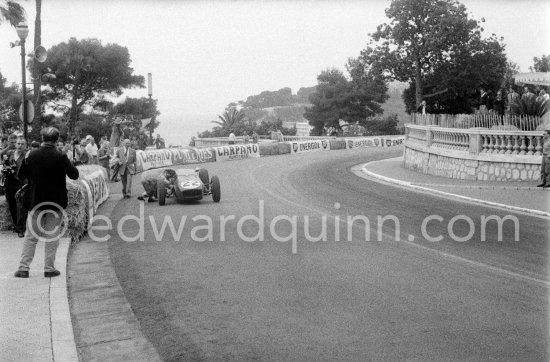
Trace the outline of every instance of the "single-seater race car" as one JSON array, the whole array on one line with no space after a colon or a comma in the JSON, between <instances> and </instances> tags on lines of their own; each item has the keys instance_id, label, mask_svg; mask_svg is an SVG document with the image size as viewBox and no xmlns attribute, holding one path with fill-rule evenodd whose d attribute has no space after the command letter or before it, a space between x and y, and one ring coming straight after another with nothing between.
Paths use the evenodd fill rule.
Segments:
<instances>
[{"instance_id":1,"label":"single-seater race car","mask_svg":"<svg viewBox=\"0 0 550 362\"><path fill-rule=\"evenodd\" d=\"M201 200L206 195L212 195L213 202L219 202L221 197L220 181L218 177L214 175L210 178L206 169L176 169L175 176L168 179L162 176L160 176L157 182L157 193L159 205L164 205L168 197L175 196L178 202L195 201Z\"/></svg>"}]
</instances>

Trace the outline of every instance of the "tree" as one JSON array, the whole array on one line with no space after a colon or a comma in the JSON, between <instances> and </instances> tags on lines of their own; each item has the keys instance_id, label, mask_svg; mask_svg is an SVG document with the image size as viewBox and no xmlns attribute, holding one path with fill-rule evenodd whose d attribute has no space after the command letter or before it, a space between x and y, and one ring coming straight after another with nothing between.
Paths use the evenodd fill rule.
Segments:
<instances>
[{"instance_id":1,"label":"tree","mask_svg":"<svg viewBox=\"0 0 550 362\"><path fill-rule=\"evenodd\" d=\"M312 134L321 135L326 128L340 129L339 119L342 119L350 124L365 121L367 117L383 113L381 105L387 98L387 87L377 70L356 59L349 59L347 69L351 77L351 81L338 69L329 69L322 71L318 78L318 84L315 91L308 98L313 107L307 107L304 116L313 128Z\"/></svg>"},{"instance_id":2,"label":"tree","mask_svg":"<svg viewBox=\"0 0 550 362\"><path fill-rule=\"evenodd\" d=\"M144 87L144 76L133 75L133 70L130 66L131 61L127 48L114 44L102 45L99 39L84 39L80 41L73 37L67 41L54 46L48 51L48 59L32 72L35 78L42 69L50 68L57 78L49 82L51 90L43 95L58 110L62 110L69 115L69 134L72 135L80 114L85 106L93 106L95 101L106 95L120 96L125 88Z\"/></svg>"},{"instance_id":3,"label":"tree","mask_svg":"<svg viewBox=\"0 0 550 362\"><path fill-rule=\"evenodd\" d=\"M15 1L7 0L0 0L0 25L7 21L13 26L15 26L21 21L25 20L25 12L23 7Z\"/></svg>"},{"instance_id":4,"label":"tree","mask_svg":"<svg viewBox=\"0 0 550 362\"><path fill-rule=\"evenodd\" d=\"M425 91L425 87L446 89L443 85L434 82L440 81L445 73L454 78L470 76L459 66L468 66L468 70L477 64L480 69L494 67L499 71L506 66L502 64L504 46L493 36L486 40L481 39L482 29L477 21L468 18L465 6L454 0L394 0L385 12L391 23L379 25L376 32L372 34L373 40L367 48L360 55L373 63L377 62L380 68L388 71L388 76L392 79L409 82L414 88L414 108L421 104ZM486 51L495 51L499 62L493 65L486 63L494 59ZM461 96L462 88L450 97ZM467 59L475 55L476 62ZM481 84L476 84L475 89Z\"/></svg>"},{"instance_id":5,"label":"tree","mask_svg":"<svg viewBox=\"0 0 550 362\"><path fill-rule=\"evenodd\" d=\"M505 87L507 90L509 86L514 85L515 82L514 77L515 74L519 73L520 69L518 64L514 62L510 61L506 63L506 69L504 79L505 77Z\"/></svg>"},{"instance_id":6,"label":"tree","mask_svg":"<svg viewBox=\"0 0 550 362\"><path fill-rule=\"evenodd\" d=\"M235 131L236 127L245 120L245 114L241 110L237 110L234 106L226 109L222 115L218 115L219 121L211 121L217 124L221 127L221 133L225 136L229 135L231 132Z\"/></svg>"},{"instance_id":7,"label":"tree","mask_svg":"<svg viewBox=\"0 0 550 362\"><path fill-rule=\"evenodd\" d=\"M535 57L533 59L534 66L529 68L531 72L549 72L550 70L550 55L547 56L543 54L541 58Z\"/></svg>"},{"instance_id":8,"label":"tree","mask_svg":"<svg viewBox=\"0 0 550 362\"><path fill-rule=\"evenodd\" d=\"M151 139L153 133L160 123L156 118L160 113L157 108L157 100L144 97L140 98L133 98L127 97L123 102L116 104L110 112L110 117L121 115L132 116L136 121L135 127L138 130L142 128L147 132L147 136ZM150 118L152 120L144 127L143 125L141 120Z\"/></svg>"},{"instance_id":9,"label":"tree","mask_svg":"<svg viewBox=\"0 0 550 362\"><path fill-rule=\"evenodd\" d=\"M17 110L21 102L22 96L19 91L18 87L15 83L10 86L6 86L7 80L0 72L0 127L3 133L10 133L18 129L21 122L20 122Z\"/></svg>"}]
</instances>

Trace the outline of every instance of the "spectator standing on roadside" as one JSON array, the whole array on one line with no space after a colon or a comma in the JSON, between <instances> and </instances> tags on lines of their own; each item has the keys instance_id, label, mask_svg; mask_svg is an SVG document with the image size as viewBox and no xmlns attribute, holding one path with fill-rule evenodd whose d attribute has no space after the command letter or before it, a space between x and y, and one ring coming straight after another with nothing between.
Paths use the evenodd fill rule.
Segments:
<instances>
[{"instance_id":1,"label":"spectator standing on roadside","mask_svg":"<svg viewBox=\"0 0 550 362\"><path fill-rule=\"evenodd\" d=\"M8 147L8 136L6 135L2 135L0 139L0 151Z\"/></svg>"},{"instance_id":2,"label":"spectator standing on roadside","mask_svg":"<svg viewBox=\"0 0 550 362\"><path fill-rule=\"evenodd\" d=\"M536 97L537 102L542 102L546 101L550 99L550 97L546 92L544 89L541 89L538 94L537 99Z\"/></svg>"},{"instance_id":3,"label":"spectator standing on roadside","mask_svg":"<svg viewBox=\"0 0 550 362\"><path fill-rule=\"evenodd\" d=\"M31 152L20 169L18 175L19 179L28 179L29 187L29 214L20 264L18 270L13 276L21 278L28 278L30 266L34 257L36 247L39 237L47 239L45 246L44 277L54 277L61 274L54 266L57 249L61 235L55 236L46 233L61 227L63 220L63 209L67 208L68 198L66 184L66 177L77 179L79 175L78 169L70 162L66 154L61 154L54 148L59 136L59 131L54 127L47 127L41 131L43 144L38 150Z\"/></svg>"},{"instance_id":4,"label":"spectator standing on roadside","mask_svg":"<svg viewBox=\"0 0 550 362\"><path fill-rule=\"evenodd\" d=\"M535 100L536 98L535 94L531 92L529 87L525 85L523 94L521 96L522 101L526 101Z\"/></svg>"},{"instance_id":5,"label":"spectator standing on roadside","mask_svg":"<svg viewBox=\"0 0 550 362\"><path fill-rule=\"evenodd\" d=\"M493 108L493 95L491 91L486 89L487 88L483 86L481 87L480 88L480 94L479 111L482 113L486 113Z\"/></svg>"},{"instance_id":6,"label":"spectator standing on roadside","mask_svg":"<svg viewBox=\"0 0 550 362\"><path fill-rule=\"evenodd\" d=\"M131 198L132 175L134 175L136 171L136 151L131 148L131 143L129 139L125 139L123 142L123 147L117 149L116 155L118 159L119 169L118 173L120 174L122 183L122 192L124 198Z\"/></svg>"},{"instance_id":7,"label":"spectator standing on roadside","mask_svg":"<svg viewBox=\"0 0 550 362\"><path fill-rule=\"evenodd\" d=\"M0 160L4 161L3 160L5 159L4 156L5 155L11 151L15 150L16 146L17 139L17 135L13 133L8 136L8 142L7 146L0 151Z\"/></svg>"},{"instance_id":8,"label":"spectator standing on roadside","mask_svg":"<svg viewBox=\"0 0 550 362\"><path fill-rule=\"evenodd\" d=\"M498 115L502 117L504 115L506 108L506 96L503 89L499 89L497 92L493 105L494 110Z\"/></svg>"},{"instance_id":9,"label":"spectator standing on roadside","mask_svg":"<svg viewBox=\"0 0 550 362\"><path fill-rule=\"evenodd\" d=\"M66 149L65 145L63 141L59 140L56 144L56 148L59 152L64 153Z\"/></svg>"},{"instance_id":10,"label":"spectator standing on roadside","mask_svg":"<svg viewBox=\"0 0 550 362\"><path fill-rule=\"evenodd\" d=\"M280 129L278 129L277 132L277 141L280 142L284 142L284 137Z\"/></svg>"},{"instance_id":11,"label":"spectator standing on roadside","mask_svg":"<svg viewBox=\"0 0 550 362\"><path fill-rule=\"evenodd\" d=\"M95 142L95 139L90 135L89 134L86 138L87 144L85 148L86 152L88 155L88 164L98 164L98 147Z\"/></svg>"},{"instance_id":12,"label":"spectator standing on roadside","mask_svg":"<svg viewBox=\"0 0 550 362\"><path fill-rule=\"evenodd\" d=\"M550 187L550 124L547 124L544 129L545 133L543 139L543 153L540 172L541 182L537 187L544 187L542 188Z\"/></svg>"},{"instance_id":13,"label":"spectator standing on roadside","mask_svg":"<svg viewBox=\"0 0 550 362\"><path fill-rule=\"evenodd\" d=\"M101 147L98 152L98 160L100 165L106 169L108 178L107 179L109 181L111 177L110 172L110 150L109 143L108 141L104 141L101 145Z\"/></svg>"},{"instance_id":14,"label":"spectator standing on roadside","mask_svg":"<svg viewBox=\"0 0 550 362\"><path fill-rule=\"evenodd\" d=\"M228 144L231 145L235 144L236 138L236 137L234 133L235 132L231 132L229 135L228 140Z\"/></svg>"},{"instance_id":15,"label":"spectator standing on roadside","mask_svg":"<svg viewBox=\"0 0 550 362\"><path fill-rule=\"evenodd\" d=\"M66 154L68 158L74 165L78 165L81 164L80 159L81 150L80 146L80 142L76 139L67 147L66 148Z\"/></svg>"},{"instance_id":16,"label":"spectator standing on roadside","mask_svg":"<svg viewBox=\"0 0 550 362\"><path fill-rule=\"evenodd\" d=\"M5 178L5 194L14 227L14 231L18 233L19 237L23 237L24 226L19 223L17 202L15 196L17 192L22 186L24 184L24 180L18 178L17 174L25 158L26 148L26 142L24 138L21 137L16 139L16 148L3 156L8 158L4 161L5 168L3 171Z\"/></svg>"},{"instance_id":17,"label":"spectator standing on roadside","mask_svg":"<svg viewBox=\"0 0 550 362\"><path fill-rule=\"evenodd\" d=\"M509 88L509 92L507 96L507 109L509 113L512 113L512 105L515 104L520 97L518 93L515 90L513 86L510 86Z\"/></svg>"},{"instance_id":18,"label":"spectator standing on roadside","mask_svg":"<svg viewBox=\"0 0 550 362\"><path fill-rule=\"evenodd\" d=\"M89 162L89 156L87 152L86 151L87 141L86 139L82 139L80 142L80 163L83 164L88 164Z\"/></svg>"},{"instance_id":19,"label":"spectator standing on roadside","mask_svg":"<svg viewBox=\"0 0 550 362\"><path fill-rule=\"evenodd\" d=\"M164 149L165 147L165 142L160 136L160 134L157 134L155 139L153 143L157 149Z\"/></svg>"},{"instance_id":20,"label":"spectator standing on roadside","mask_svg":"<svg viewBox=\"0 0 550 362\"><path fill-rule=\"evenodd\" d=\"M254 143L258 143L259 136L258 135L256 131L253 131L252 136L252 142Z\"/></svg>"},{"instance_id":21,"label":"spectator standing on roadside","mask_svg":"<svg viewBox=\"0 0 550 362\"><path fill-rule=\"evenodd\" d=\"M247 144L250 142L250 137L246 131L244 133L244 143Z\"/></svg>"},{"instance_id":22,"label":"spectator standing on roadside","mask_svg":"<svg viewBox=\"0 0 550 362\"><path fill-rule=\"evenodd\" d=\"M422 100L420 104L417 109L417 113L424 115L427 113L427 104L426 100Z\"/></svg>"},{"instance_id":23,"label":"spectator standing on roadside","mask_svg":"<svg viewBox=\"0 0 550 362\"><path fill-rule=\"evenodd\" d=\"M27 158L32 151L39 149L40 145L41 144L37 141L32 141L30 147L26 153L25 158ZM64 149L62 153L65 153L65 151Z\"/></svg>"}]
</instances>

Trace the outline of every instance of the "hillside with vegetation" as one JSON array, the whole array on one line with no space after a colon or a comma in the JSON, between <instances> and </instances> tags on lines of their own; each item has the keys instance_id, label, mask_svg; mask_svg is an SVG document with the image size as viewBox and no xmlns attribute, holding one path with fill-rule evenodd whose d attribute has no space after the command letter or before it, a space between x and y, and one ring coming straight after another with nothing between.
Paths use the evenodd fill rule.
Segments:
<instances>
[{"instance_id":1,"label":"hillside with vegetation","mask_svg":"<svg viewBox=\"0 0 550 362\"><path fill-rule=\"evenodd\" d=\"M294 124L298 122L309 122L304 117L307 108L311 107L310 96L316 92L317 86L300 88L295 95L291 89L287 87L274 91L264 91L257 95L250 96L245 100L229 103L224 113L219 116L219 120L212 122L218 125L211 130L199 133L199 137L211 137L226 136L232 131L239 135L245 132L249 133L253 131L265 135L269 134L272 130L281 129L285 135L295 133ZM401 95L407 84L395 82L388 85L388 99L382 105L383 117L391 117L397 120L398 127L402 126L408 118ZM373 124L383 122L383 118L372 120Z\"/></svg>"}]
</instances>

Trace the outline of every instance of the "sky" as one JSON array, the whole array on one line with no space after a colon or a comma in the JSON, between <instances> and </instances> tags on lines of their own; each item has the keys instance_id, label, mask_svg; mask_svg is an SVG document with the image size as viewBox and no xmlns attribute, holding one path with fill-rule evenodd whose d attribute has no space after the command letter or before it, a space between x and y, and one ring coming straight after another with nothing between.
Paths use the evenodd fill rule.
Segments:
<instances>
[{"instance_id":1,"label":"sky","mask_svg":"<svg viewBox=\"0 0 550 362\"><path fill-rule=\"evenodd\" d=\"M212 128L212 123L230 102L235 102L267 90L273 91L289 86L295 94L300 87L309 87L317 84L317 76L322 70L334 67L344 71L348 58L357 57L370 39L368 34L374 32L377 25L388 21L383 10L391 3L387 0L339 1L244 1L102 0L42 0L42 45L47 49L71 38L98 38L103 44L115 43L128 48L134 73L146 77L147 73L152 73L154 98L160 111L158 132L171 144L187 144L190 137L201 131ZM504 38L508 59L518 64L524 73L533 65L533 57L550 53L550 0L462 0L473 18L487 20L483 25L487 36L493 33ZM9 48L9 43L18 39L15 29L4 23L0 28L0 73L11 82L21 83L20 48ZM27 40L27 51L32 50L35 12L35 0L20 1L26 9L30 33ZM147 97L147 87L124 92L129 97Z\"/></svg>"}]
</instances>

